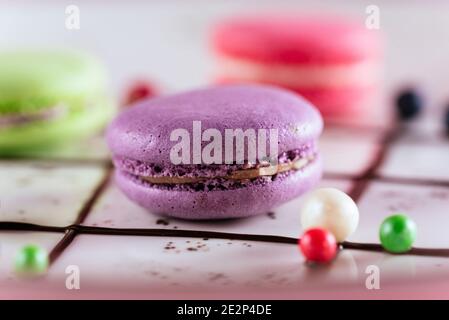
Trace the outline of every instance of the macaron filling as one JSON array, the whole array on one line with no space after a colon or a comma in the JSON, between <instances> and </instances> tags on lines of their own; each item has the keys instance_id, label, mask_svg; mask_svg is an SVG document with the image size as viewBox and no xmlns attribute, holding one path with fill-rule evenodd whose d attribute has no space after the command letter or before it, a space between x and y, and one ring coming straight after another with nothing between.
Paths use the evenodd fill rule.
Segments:
<instances>
[{"instance_id":1,"label":"macaron filling","mask_svg":"<svg viewBox=\"0 0 449 320\"><path fill-rule=\"evenodd\" d=\"M99 95L87 98L60 99L62 101L51 106L37 108L28 111L22 110L15 112L10 112L0 113L0 130L20 128L24 126L45 123L55 122L91 112L94 109L103 107L105 99L104 95Z\"/></svg>"},{"instance_id":2,"label":"macaron filling","mask_svg":"<svg viewBox=\"0 0 449 320\"><path fill-rule=\"evenodd\" d=\"M348 63L332 64L279 64L265 64L232 57L220 57L218 60L218 68L217 72L218 78L243 81L263 81L288 86L305 87L309 88L320 87L340 87L356 85L359 86L370 86L376 84L379 71L379 63L373 59L367 59Z\"/></svg>"},{"instance_id":3,"label":"macaron filling","mask_svg":"<svg viewBox=\"0 0 449 320\"><path fill-rule=\"evenodd\" d=\"M65 117L68 113L68 109L66 105L62 104L59 104L54 106L28 113L13 113L0 115L0 129L13 127L25 125L31 123L56 120Z\"/></svg>"},{"instance_id":4,"label":"macaron filling","mask_svg":"<svg viewBox=\"0 0 449 320\"><path fill-rule=\"evenodd\" d=\"M307 158L297 159L296 161L278 165L262 165L247 169L237 170L228 175L214 177L219 178L234 180L244 180L257 178L263 176L273 176L273 175L291 170L299 170L309 163L308 162L314 160ZM164 176L160 177L148 176L150 177L140 176L142 180L149 182L153 184L171 184L194 183L203 181L211 179L209 177L176 177Z\"/></svg>"},{"instance_id":5,"label":"macaron filling","mask_svg":"<svg viewBox=\"0 0 449 320\"><path fill-rule=\"evenodd\" d=\"M114 158L114 162L122 174L137 183L152 188L204 191L236 189L254 183L267 183L274 180L303 170L317 159L317 152L315 146L308 146L282 153L278 158L278 163L273 165L269 163L265 162L224 165L181 165L164 167L160 165L145 163L127 158Z\"/></svg>"}]
</instances>

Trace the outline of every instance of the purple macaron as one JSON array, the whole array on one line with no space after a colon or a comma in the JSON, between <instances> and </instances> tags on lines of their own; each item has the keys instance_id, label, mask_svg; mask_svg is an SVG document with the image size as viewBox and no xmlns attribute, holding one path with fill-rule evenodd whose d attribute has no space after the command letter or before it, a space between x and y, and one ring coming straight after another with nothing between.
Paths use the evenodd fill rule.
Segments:
<instances>
[{"instance_id":1,"label":"purple macaron","mask_svg":"<svg viewBox=\"0 0 449 320\"><path fill-rule=\"evenodd\" d=\"M296 94L270 86L254 85L234 85L216 87L142 101L119 115L110 126L107 133L107 141L113 155L117 185L129 198L154 213L187 219L217 219L241 217L267 213L272 209L304 193L316 185L320 178L322 169L317 144L323 125L321 116L311 104Z\"/></svg>"}]
</instances>

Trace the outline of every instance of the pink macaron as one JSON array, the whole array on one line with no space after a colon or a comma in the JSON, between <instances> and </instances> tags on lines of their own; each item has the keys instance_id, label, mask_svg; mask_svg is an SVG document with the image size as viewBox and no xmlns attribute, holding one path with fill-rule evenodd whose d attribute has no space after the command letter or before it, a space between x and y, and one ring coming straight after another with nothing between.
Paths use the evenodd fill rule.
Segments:
<instances>
[{"instance_id":1,"label":"pink macaron","mask_svg":"<svg viewBox=\"0 0 449 320\"><path fill-rule=\"evenodd\" d=\"M381 38L378 31L367 29L362 22L341 17L331 16L259 15L261 16L244 16L231 18L216 25L212 37L212 46L217 59L216 81L220 83L239 82L252 82L265 83L280 86L297 92L317 106L325 118L356 118L369 112L371 102L378 89L382 51Z\"/></svg>"}]
</instances>

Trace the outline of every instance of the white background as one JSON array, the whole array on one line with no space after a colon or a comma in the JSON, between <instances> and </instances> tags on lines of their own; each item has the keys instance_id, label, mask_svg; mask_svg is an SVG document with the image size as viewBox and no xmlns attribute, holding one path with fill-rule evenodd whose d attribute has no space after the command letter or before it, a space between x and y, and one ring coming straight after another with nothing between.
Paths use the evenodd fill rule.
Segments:
<instances>
[{"instance_id":1,"label":"white background","mask_svg":"<svg viewBox=\"0 0 449 320\"><path fill-rule=\"evenodd\" d=\"M380 26L386 37L386 82L388 90L394 90L397 86L416 83L426 89L432 102L440 106L449 94L446 84L449 79L449 2L443 1L268 1L261 0L255 1L136 1L4 1L0 0L0 48L5 49L20 47L66 47L87 49L100 57L106 64L110 72L111 86L119 94L131 80L137 77L144 77L154 80L164 91L174 91L208 84L213 68L213 61L208 42L211 26L221 18L242 12L266 11L333 12L350 15L365 19L367 5L374 4L380 7ZM67 30L65 26L65 7L71 4L78 5L81 12L81 30Z\"/></svg>"}]
</instances>

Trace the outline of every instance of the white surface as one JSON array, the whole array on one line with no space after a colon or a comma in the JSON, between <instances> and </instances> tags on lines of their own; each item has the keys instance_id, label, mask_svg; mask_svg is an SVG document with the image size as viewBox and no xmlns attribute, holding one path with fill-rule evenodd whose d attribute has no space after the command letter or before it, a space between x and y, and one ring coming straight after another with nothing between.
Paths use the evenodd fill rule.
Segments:
<instances>
[{"instance_id":1,"label":"white surface","mask_svg":"<svg viewBox=\"0 0 449 320\"><path fill-rule=\"evenodd\" d=\"M87 167L71 168L66 168L49 163L42 163L10 162L0 164L0 193L2 194L0 210L0 221L14 221L56 226L66 226L74 223L83 204L91 194L103 175L102 170Z\"/></svg>"},{"instance_id":2,"label":"white surface","mask_svg":"<svg viewBox=\"0 0 449 320\"><path fill-rule=\"evenodd\" d=\"M27 242L40 243L49 250L62 234L2 233L0 240L2 247L0 266L2 272L0 297L93 297L172 297L185 298L238 297L267 298L298 297L449 297L448 271L449 259L391 255L347 250L340 254L330 267L314 269L306 267L297 247L290 245L215 240L179 239L80 235L50 270L47 278L34 282L24 282L15 278L10 267L14 251ZM170 92L207 84L213 63L207 49L208 28L216 19L242 10L265 9L275 6L301 9L313 6L302 1L222 1L112 2L70 1L81 8L81 31L68 31L64 27L65 3L45 1L39 3L3 1L0 13L0 47L7 48L26 45L83 47L94 52L104 60L109 68L113 87L118 94L131 77L144 76L154 79ZM446 98L449 58L449 13L447 2L440 2L424 5L424 1L376 1L381 11L381 29L387 34L386 87L390 91L403 82L417 82L427 91L429 104L426 118L434 129L439 130L442 103ZM57 225L71 222L81 200L102 171L76 168L70 173L60 168L53 175L43 176L41 170L28 169L7 171L8 167L1 164L0 171L4 178L0 186L2 193L2 220L9 219L25 207L31 214L24 220ZM418 224L417 246L449 247L447 232L449 192L447 188L377 181L370 185L360 202L360 226L349 240L377 242L378 226L385 216L399 211L408 213ZM145 211L129 201L111 184L86 220L88 225L143 228L147 227L192 229L269 234L296 237L300 234L299 212L300 198L288 203L275 211L275 219L263 216L240 220L201 223L173 220L166 226L157 223L159 218ZM413 127L401 143L393 148L381 173L406 178L443 178L447 176L447 142ZM326 170L341 174L357 174L366 167L377 147L375 133L363 134L327 129L322 141ZM313 8L346 12L361 17L365 17L365 5L356 1L334 1ZM81 269L81 290L71 292L65 288L65 268L73 263ZM367 265L380 266L382 291L371 291L365 287ZM32 184L24 194L16 186L24 173L38 183L45 183L47 189L37 192ZM65 208L53 207L52 200L41 202L39 194L57 193L67 201ZM343 180L323 180L322 186L333 186L348 190L350 181ZM74 179L78 181L69 191L66 183ZM195 251L187 250L193 244L202 246ZM170 240L176 249L164 249ZM56 208L61 211L64 217L56 215Z\"/></svg>"}]
</instances>

